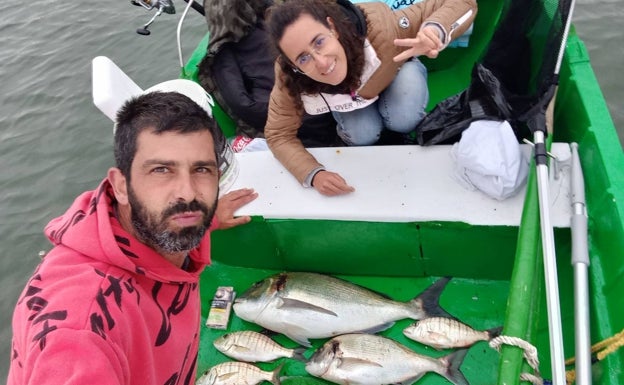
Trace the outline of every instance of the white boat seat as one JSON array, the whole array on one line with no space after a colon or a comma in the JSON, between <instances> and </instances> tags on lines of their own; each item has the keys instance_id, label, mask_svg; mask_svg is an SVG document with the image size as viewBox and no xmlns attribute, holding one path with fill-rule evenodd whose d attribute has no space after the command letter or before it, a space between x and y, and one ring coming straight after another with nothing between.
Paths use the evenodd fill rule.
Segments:
<instances>
[{"instance_id":1,"label":"white boat seat","mask_svg":"<svg viewBox=\"0 0 624 385\"><path fill-rule=\"evenodd\" d=\"M441 221L463 222L475 225L516 226L520 224L526 186L516 195L501 201L492 198L479 191L468 191L452 178L453 162L450 156L450 145L424 147L415 145L385 146L314 148L309 151L328 169L339 173L357 190L353 193L334 197L323 196L311 188L305 188L275 159L270 151L237 153L238 175L231 188L253 187L260 195L257 199L237 211L237 215L261 216L267 219L312 219L387 222L408 222ZM567 143L553 143L551 151L559 160L559 167L550 166L551 221L554 227L569 227L571 211L569 193L569 167L560 163L570 159L570 149ZM522 145L523 151L530 153L530 146Z\"/></svg>"}]
</instances>

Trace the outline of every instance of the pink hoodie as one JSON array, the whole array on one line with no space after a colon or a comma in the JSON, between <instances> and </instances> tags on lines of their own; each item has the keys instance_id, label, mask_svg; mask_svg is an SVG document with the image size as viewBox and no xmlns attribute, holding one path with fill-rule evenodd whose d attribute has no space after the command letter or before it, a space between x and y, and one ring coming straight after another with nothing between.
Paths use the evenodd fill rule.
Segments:
<instances>
[{"instance_id":1,"label":"pink hoodie","mask_svg":"<svg viewBox=\"0 0 624 385\"><path fill-rule=\"evenodd\" d=\"M96 190L82 194L64 215L51 221L44 232L55 246L44 258L27 284L18 301L13 318L12 356L7 385L35 384L194 384L200 324L199 275L210 262L210 236L206 235L199 246L189 253L191 261L188 271L177 268L153 250L130 236L114 217L111 203L114 199L110 183L105 179Z\"/></svg>"}]
</instances>

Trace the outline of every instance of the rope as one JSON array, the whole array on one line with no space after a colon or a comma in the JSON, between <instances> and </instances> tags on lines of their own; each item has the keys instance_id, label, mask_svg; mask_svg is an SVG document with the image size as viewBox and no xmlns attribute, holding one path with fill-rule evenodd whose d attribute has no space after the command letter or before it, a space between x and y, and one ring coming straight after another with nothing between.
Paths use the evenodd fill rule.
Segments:
<instances>
[{"instance_id":1,"label":"rope","mask_svg":"<svg viewBox=\"0 0 624 385\"><path fill-rule=\"evenodd\" d=\"M593 363L603 360L607 355L612 353L624 345L624 329L613 336L606 339L591 346L592 357L591 358ZM566 371L566 382L569 384L573 383L576 379L576 373L574 369ZM565 360L565 365L571 365L575 363L575 357Z\"/></svg>"},{"instance_id":2,"label":"rope","mask_svg":"<svg viewBox=\"0 0 624 385\"><path fill-rule=\"evenodd\" d=\"M539 370L539 360L536 348L528 342L516 337L506 336L502 335L492 339L489 343L490 347L500 352L500 345L504 344L518 347L524 350L523 356L536 374L526 373L520 373L520 380L530 382L536 385L544 385L544 380L541 378ZM608 355L612 353L624 345L624 329L613 336L595 344L591 347L592 359L592 363L603 360ZM575 369L566 371L566 380L567 384L572 384L576 378ZM568 366L575 363L575 357L565 360L565 365Z\"/></svg>"},{"instance_id":3,"label":"rope","mask_svg":"<svg viewBox=\"0 0 624 385\"><path fill-rule=\"evenodd\" d=\"M527 381L537 385L543 385L544 382L540 375L539 368L539 360L536 348L528 342L517 337L500 335L489 342L490 347L500 352L500 345L503 344L515 346L523 349L523 356L527 362L535 372L535 374L527 373L521 373L519 378L523 381Z\"/></svg>"},{"instance_id":4,"label":"rope","mask_svg":"<svg viewBox=\"0 0 624 385\"><path fill-rule=\"evenodd\" d=\"M590 352L595 353L595 359L599 361L605 358L609 354L615 351L622 346L624 346L624 329L613 336L606 339L593 345ZM575 356L565 361L565 365L572 365L575 361Z\"/></svg>"}]
</instances>

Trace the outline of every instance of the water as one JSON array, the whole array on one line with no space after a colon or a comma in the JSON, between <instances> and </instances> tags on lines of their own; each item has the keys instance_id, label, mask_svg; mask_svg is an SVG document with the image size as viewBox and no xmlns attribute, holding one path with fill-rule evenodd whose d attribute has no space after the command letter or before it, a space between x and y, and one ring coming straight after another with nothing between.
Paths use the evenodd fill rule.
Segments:
<instances>
[{"instance_id":1,"label":"water","mask_svg":"<svg viewBox=\"0 0 624 385\"><path fill-rule=\"evenodd\" d=\"M147 37L135 33L153 14L126 1L104 2L43 2L25 6L15 0L4 1L0 4L0 33L2 44L0 51L0 162L0 247L0 271L3 289L0 303L0 378L6 378L10 356L11 317L12 309L22 288L39 260L38 252L48 250L49 246L41 231L51 218L64 212L76 195L85 190L95 188L112 164L112 122L93 105L91 94L91 59L100 55L108 56L140 86L146 88L162 81L177 78L179 70L175 33L178 19L186 3L176 1L178 15L161 15L151 28L152 34ZM624 15L620 0L577 0L574 18L577 31L585 42L620 136L624 143L624 78L618 72L624 63L620 22ZM183 56L187 57L206 30L203 18L192 10L183 29Z\"/></svg>"}]
</instances>

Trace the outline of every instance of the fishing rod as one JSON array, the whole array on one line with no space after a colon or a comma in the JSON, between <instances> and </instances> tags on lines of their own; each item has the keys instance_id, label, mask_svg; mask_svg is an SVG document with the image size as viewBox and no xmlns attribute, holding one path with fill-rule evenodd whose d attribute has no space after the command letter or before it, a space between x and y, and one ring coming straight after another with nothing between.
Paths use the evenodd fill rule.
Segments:
<instances>
[{"instance_id":1,"label":"fishing rod","mask_svg":"<svg viewBox=\"0 0 624 385\"><path fill-rule=\"evenodd\" d=\"M153 17L141 28L137 28L136 32L141 35L149 35L152 33L148 28L156 19L159 16L163 13L172 14L176 13L175 7L173 4L172 0L130 0L131 5L140 6L149 11L153 9L157 10ZM206 15L203 6L198 3L194 0L183 0L192 8L202 15Z\"/></svg>"},{"instance_id":2,"label":"fishing rod","mask_svg":"<svg viewBox=\"0 0 624 385\"><path fill-rule=\"evenodd\" d=\"M557 270L553 227L551 223L550 212L548 161L548 154L545 141L547 133L545 114L536 114L536 118L528 122L533 135L534 142L534 155L537 179L538 199L539 205L546 292L551 360L552 381L554 385L566 385L564 350ZM574 0L571 0L569 5L563 33L560 44L556 65L553 72L554 80L545 94L544 101L552 102L555 94L560 68L571 23L574 4ZM559 1L559 8L566 4L567 0Z\"/></svg>"},{"instance_id":3,"label":"fishing rod","mask_svg":"<svg viewBox=\"0 0 624 385\"><path fill-rule=\"evenodd\" d=\"M155 14L143 27L136 30L137 33L141 35L150 35L151 32L148 28L156 19L159 16L163 13L174 14L176 13L172 0L130 0L131 4L142 7L148 10L157 9ZM205 11L202 5L201 5L194 0L184 0L187 4L177 26L177 45L180 64L180 68L184 69L184 61L182 53L181 34L181 28L190 8L192 8L202 15L205 15Z\"/></svg>"}]
</instances>

